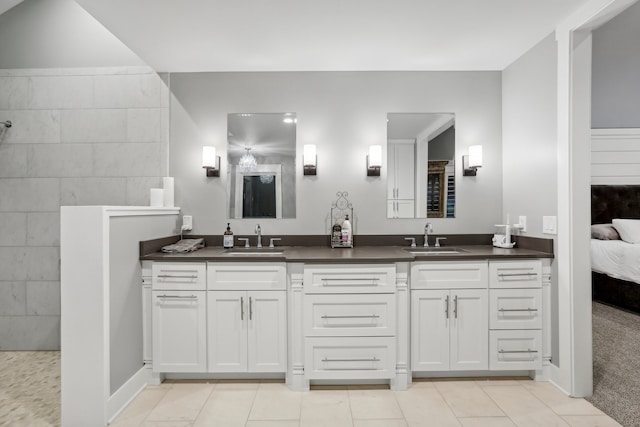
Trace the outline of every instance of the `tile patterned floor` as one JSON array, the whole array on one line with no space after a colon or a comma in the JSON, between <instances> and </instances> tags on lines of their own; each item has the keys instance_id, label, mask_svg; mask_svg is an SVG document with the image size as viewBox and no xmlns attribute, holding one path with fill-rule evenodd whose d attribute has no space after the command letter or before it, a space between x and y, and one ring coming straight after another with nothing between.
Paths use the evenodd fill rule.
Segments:
<instances>
[{"instance_id":1,"label":"tile patterned floor","mask_svg":"<svg viewBox=\"0 0 640 427\"><path fill-rule=\"evenodd\" d=\"M461 380L457 381L423 381L413 383L408 391L395 392L382 387L349 387L319 388L305 393L291 392L284 384L271 382L166 382L159 386L148 386L126 407L113 423L112 427L322 427L411 427L415 426L498 427L560 426L569 427L607 427L620 425L583 399L573 399L566 396L549 383L526 380ZM0 427L55 427L60 425L60 352L0 352Z\"/></svg>"},{"instance_id":2,"label":"tile patterned floor","mask_svg":"<svg viewBox=\"0 0 640 427\"><path fill-rule=\"evenodd\" d=\"M115 420L111 427L342 427L486 427L527 427L531 426L550 427L554 426L575 427L607 427L620 425L583 399L569 398L549 383L524 380L463 380L459 381L423 381L413 383L408 391L396 392L385 388L353 386L315 389L304 393L291 392L284 384L269 382L200 382L194 383L166 382L159 386L148 386Z\"/></svg>"}]
</instances>

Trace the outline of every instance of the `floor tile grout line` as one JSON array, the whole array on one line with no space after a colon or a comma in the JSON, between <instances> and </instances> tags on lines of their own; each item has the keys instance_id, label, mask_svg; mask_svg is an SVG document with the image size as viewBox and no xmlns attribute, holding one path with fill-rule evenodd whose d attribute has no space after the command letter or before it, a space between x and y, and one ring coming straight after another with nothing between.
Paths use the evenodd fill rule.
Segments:
<instances>
[{"instance_id":1,"label":"floor tile grout line","mask_svg":"<svg viewBox=\"0 0 640 427\"><path fill-rule=\"evenodd\" d=\"M212 385L211 389L208 394L206 399L204 399L204 401L193 421L190 423L190 427L194 425L198 418L201 414L203 410L217 386L217 382L212 382L214 383L206 383Z\"/></svg>"}]
</instances>

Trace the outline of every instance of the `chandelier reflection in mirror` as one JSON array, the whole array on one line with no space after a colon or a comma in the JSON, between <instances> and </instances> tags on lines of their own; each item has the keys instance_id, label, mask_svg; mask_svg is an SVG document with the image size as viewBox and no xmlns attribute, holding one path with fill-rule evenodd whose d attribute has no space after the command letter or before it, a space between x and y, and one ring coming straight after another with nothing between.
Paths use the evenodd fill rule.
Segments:
<instances>
[{"instance_id":1,"label":"chandelier reflection in mirror","mask_svg":"<svg viewBox=\"0 0 640 427\"><path fill-rule=\"evenodd\" d=\"M250 172L255 170L257 166L257 162L254 156L250 152L251 148L247 147L245 148L246 152L239 160L238 167L241 172Z\"/></svg>"},{"instance_id":2,"label":"chandelier reflection in mirror","mask_svg":"<svg viewBox=\"0 0 640 427\"><path fill-rule=\"evenodd\" d=\"M274 176L272 175L260 175L260 182L263 184L271 184L274 180Z\"/></svg>"}]
</instances>

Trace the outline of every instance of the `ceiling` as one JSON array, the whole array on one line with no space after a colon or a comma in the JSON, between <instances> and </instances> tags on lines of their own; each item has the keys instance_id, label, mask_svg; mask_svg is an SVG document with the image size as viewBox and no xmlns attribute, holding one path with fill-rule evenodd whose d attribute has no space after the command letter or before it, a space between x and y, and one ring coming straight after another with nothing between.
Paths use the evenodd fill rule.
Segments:
<instances>
[{"instance_id":1,"label":"ceiling","mask_svg":"<svg viewBox=\"0 0 640 427\"><path fill-rule=\"evenodd\" d=\"M75 0L156 71L184 72L203 71L288 71L385 70L502 70L555 29L557 25L589 0L267 0L109 0Z\"/></svg>"}]
</instances>

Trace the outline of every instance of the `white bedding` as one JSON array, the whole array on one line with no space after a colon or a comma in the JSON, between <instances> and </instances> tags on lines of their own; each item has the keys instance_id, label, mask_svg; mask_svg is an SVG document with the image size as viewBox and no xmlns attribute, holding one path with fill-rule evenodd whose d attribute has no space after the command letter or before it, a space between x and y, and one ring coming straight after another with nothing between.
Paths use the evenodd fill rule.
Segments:
<instances>
[{"instance_id":1,"label":"white bedding","mask_svg":"<svg viewBox=\"0 0 640 427\"><path fill-rule=\"evenodd\" d=\"M591 260L592 270L597 272L606 274L612 277L640 284L640 244L633 244L620 240L605 240L591 239Z\"/></svg>"}]
</instances>

